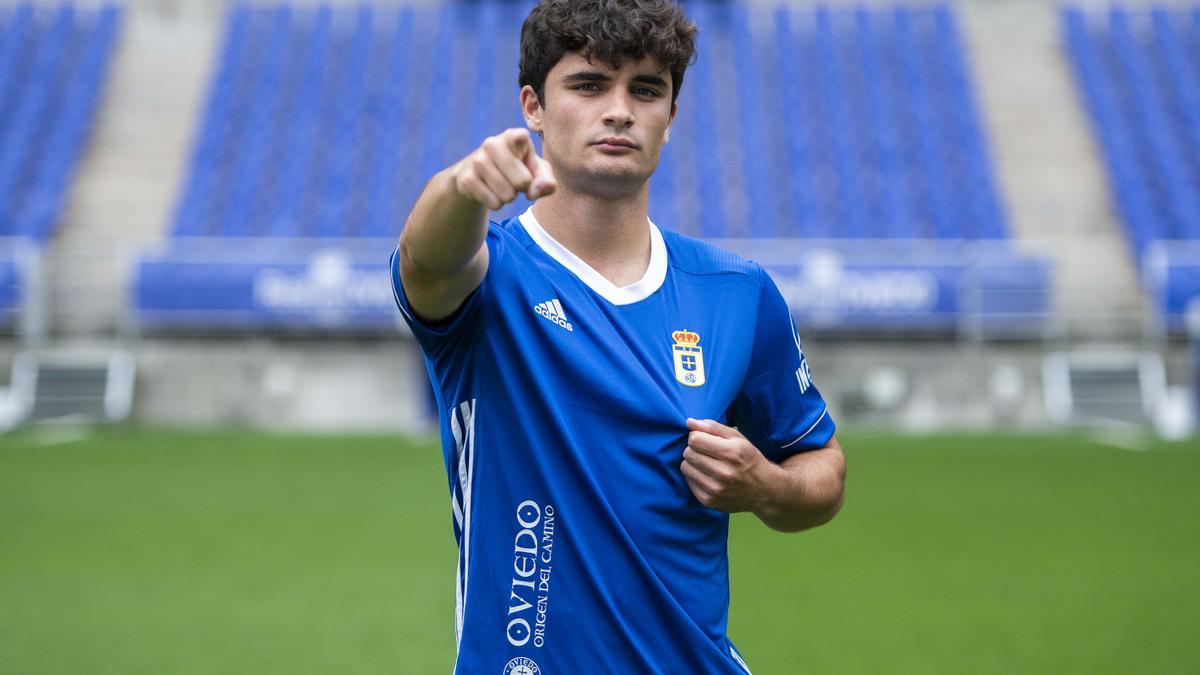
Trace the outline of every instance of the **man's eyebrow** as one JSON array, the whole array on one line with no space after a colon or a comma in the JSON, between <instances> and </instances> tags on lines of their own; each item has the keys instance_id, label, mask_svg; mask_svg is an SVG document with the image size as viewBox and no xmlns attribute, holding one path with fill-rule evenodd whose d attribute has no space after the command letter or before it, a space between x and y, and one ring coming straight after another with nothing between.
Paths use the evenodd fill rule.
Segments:
<instances>
[{"instance_id":1,"label":"man's eyebrow","mask_svg":"<svg viewBox=\"0 0 1200 675\"><path fill-rule=\"evenodd\" d=\"M632 81L636 83L648 84L665 88L668 87L667 81L661 77L650 75L635 75Z\"/></svg>"},{"instance_id":2,"label":"man's eyebrow","mask_svg":"<svg viewBox=\"0 0 1200 675\"><path fill-rule=\"evenodd\" d=\"M612 78L602 73L595 71L581 71L564 76L563 80L567 82L588 81L586 82L604 81L608 81Z\"/></svg>"},{"instance_id":3,"label":"man's eyebrow","mask_svg":"<svg viewBox=\"0 0 1200 675\"><path fill-rule=\"evenodd\" d=\"M563 79L564 82L607 82L612 80L611 76L595 71L581 71L566 75ZM664 78L654 75L643 74L636 75L631 79L635 83L646 84L664 88L669 87L667 82Z\"/></svg>"}]
</instances>

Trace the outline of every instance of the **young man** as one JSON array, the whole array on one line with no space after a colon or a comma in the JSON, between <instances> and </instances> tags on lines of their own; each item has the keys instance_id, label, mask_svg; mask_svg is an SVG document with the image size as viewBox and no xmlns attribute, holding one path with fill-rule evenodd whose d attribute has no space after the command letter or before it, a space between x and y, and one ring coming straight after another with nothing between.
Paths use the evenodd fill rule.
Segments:
<instances>
[{"instance_id":1,"label":"young man","mask_svg":"<svg viewBox=\"0 0 1200 675\"><path fill-rule=\"evenodd\" d=\"M743 673L746 664L725 635L729 597L726 549L729 512L751 511L773 528L792 532L825 523L841 508L845 467L831 421L804 359L785 304L770 278L755 264L655 226L647 217L648 182L670 133L683 74L693 55L696 28L670 0L543 0L528 16L521 34L520 100L528 129L541 136L544 157L538 157L527 129L508 129L432 178L410 213L392 264L397 302L424 352L442 415L443 443L459 552L456 619L457 673ZM537 202L519 218L488 224L486 213L514 200L520 192Z\"/></svg>"}]
</instances>

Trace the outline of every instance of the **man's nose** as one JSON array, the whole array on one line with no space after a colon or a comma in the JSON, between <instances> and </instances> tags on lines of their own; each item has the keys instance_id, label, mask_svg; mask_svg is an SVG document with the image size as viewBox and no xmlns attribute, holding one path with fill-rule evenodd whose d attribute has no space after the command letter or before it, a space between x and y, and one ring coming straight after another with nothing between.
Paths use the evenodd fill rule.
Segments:
<instances>
[{"instance_id":1,"label":"man's nose","mask_svg":"<svg viewBox=\"0 0 1200 675\"><path fill-rule=\"evenodd\" d=\"M630 96L627 92L615 90L610 97L609 104L604 117L605 124L609 126L622 127L628 127L632 126L635 120L631 103Z\"/></svg>"}]
</instances>

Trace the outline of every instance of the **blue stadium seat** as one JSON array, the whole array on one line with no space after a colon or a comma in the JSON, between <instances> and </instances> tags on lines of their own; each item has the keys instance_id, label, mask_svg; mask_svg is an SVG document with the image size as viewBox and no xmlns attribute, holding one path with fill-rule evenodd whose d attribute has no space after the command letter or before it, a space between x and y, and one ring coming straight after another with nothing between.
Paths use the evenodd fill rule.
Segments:
<instances>
[{"instance_id":1,"label":"blue stadium seat","mask_svg":"<svg viewBox=\"0 0 1200 675\"><path fill-rule=\"evenodd\" d=\"M121 13L116 7L108 5L81 10L67 3L48 9L25 3L0 13L0 99L6 103L0 106L0 236L19 235L41 242L51 235L86 136L91 127L95 109L113 47Z\"/></svg>"},{"instance_id":2,"label":"blue stadium seat","mask_svg":"<svg viewBox=\"0 0 1200 675\"><path fill-rule=\"evenodd\" d=\"M245 140L237 144L241 149L229 170L231 178L228 182L229 200L224 214L214 214L214 218L219 224L217 228L224 236L244 236L255 232L254 216L258 214L253 203L259 177L263 175L268 144L272 138L271 129L272 115L281 95L281 80L283 76L284 58L292 53L287 50L291 16L290 8L282 6L265 12L260 17L266 25L256 32L255 43L261 46L254 54L262 60L258 69L261 75L245 114L248 122L242 127Z\"/></svg>"},{"instance_id":3,"label":"blue stadium seat","mask_svg":"<svg viewBox=\"0 0 1200 675\"><path fill-rule=\"evenodd\" d=\"M29 27L33 17L33 6L29 4L21 4L10 14L4 14L0 20L0 27L4 28L0 36L0 100L8 101L17 100L19 89L20 66L34 39L33 34ZM15 106L0 106L0 134L8 127L7 121Z\"/></svg>"},{"instance_id":4,"label":"blue stadium seat","mask_svg":"<svg viewBox=\"0 0 1200 675\"><path fill-rule=\"evenodd\" d=\"M804 76L807 71L797 65L806 62L807 41L803 35L797 35L793 26L793 13L784 7L774 11L775 35L765 36L763 42L774 42L777 54L779 81L788 85L780 87L780 119L770 135L773 145L783 145L786 153L787 170L785 190L776 197L790 198L790 217L777 225L776 229L782 236L815 236L821 229L818 223L824 217L820 197L814 186L815 164L817 157L815 146L818 98L810 94L815 90ZM792 133L779 134L779 130L791 127Z\"/></svg>"},{"instance_id":5,"label":"blue stadium seat","mask_svg":"<svg viewBox=\"0 0 1200 675\"><path fill-rule=\"evenodd\" d=\"M1200 154L1200 90L1196 89L1200 73L1197 60L1200 31L1196 22L1187 20L1196 13L1156 8L1147 11L1114 7L1100 15L1089 15L1079 8L1067 7L1062 14L1065 47L1071 57L1104 153L1111 183L1135 253L1138 259L1152 241L1196 238L1200 233Z\"/></svg>"},{"instance_id":6,"label":"blue stadium seat","mask_svg":"<svg viewBox=\"0 0 1200 675\"><path fill-rule=\"evenodd\" d=\"M410 62L408 47L413 41L414 12L410 7L398 12L391 34L391 48L383 54L386 64L380 68L385 78L377 102L377 111L379 139L374 146L374 159L367 171L365 222L362 231L363 236L394 237L401 214L399 206L391 196L395 194L401 167L400 147L403 141L410 140L401 123L401 118L410 71L406 66Z\"/></svg>"},{"instance_id":7,"label":"blue stadium seat","mask_svg":"<svg viewBox=\"0 0 1200 675\"><path fill-rule=\"evenodd\" d=\"M968 238L991 239L1005 239L1008 235L995 190L971 189L976 185L994 185L991 160L978 121L980 117L970 86L958 31L947 6L939 6L934 9L939 32L938 44L947 81L947 93L959 141L957 147L967 154L962 160L960 181L954 193L967 200L957 211L970 215L963 227Z\"/></svg>"},{"instance_id":8,"label":"blue stadium seat","mask_svg":"<svg viewBox=\"0 0 1200 675\"><path fill-rule=\"evenodd\" d=\"M224 128L231 122L230 107L234 92L232 84L240 65L241 53L249 44L246 34L251 12L248 6L239 4L234 6L229 15L220 61L209 89L209 96L203 123L194 146L188 178L176 208L174 230L177 235L192 236L207 234L204 227L206 205L216 177L215 167L218 147L223 140Z\"/></svg>"},{"instance_id":9,"label":"blue stadium seat","mask_svg":"<svg viewBox=\"0 0 1200 675\"><path fill-rule=\"evenodd\" d=\"M60 71L58 114L53 116L58 121L49 128L43 140L43 159L29 172L32 177L25 200L21 223L17 232L41 241L50 235L95 110L109 55L113 49L120 13L114 6L102 7L91 25L76 32L80 42L73 75Z\"/></svg>"},{"instance_id":10,"label":"blue stadium seat","mask_svg":"<svg viewBox=\"0 0 1200 675\"><path fill-rule=\"evenodd\" d=\"M307 52L301 62L300 87L296 90L294 118L275 120L285 125L286 133L282 142L283 154L280 158L283 170L274 195L275 211L271 213L266 232L273 236L302 236L307 234L304 223L311 216L312 196L308 178L314 166L329 159L317 154L321 111L329 106L324 94L326 89L334 89L326 82L334 78L334 70L327 61L331 52L333 12L328 5L317 7L312 23L306 32Z\"/></svg>"},{"instance_id":11,"label":"blue stadium seat","mask_svg":"<svg viewBox=\"0 0 1200 675\"><path fill-rule=\"evenodd\" d=\"M864 127L869 135L871 150L864 154L864 180L868 181L867 191L869 195L868 235L876 238L912 236L903 229L907 223L904 214L905 208L894 128L891 123L895 114L894 94L884 76L881 54L886 46L887 30L879 15L860 7L854 14L857 33L858 63L864 82L863 104L864 110Z\"/></svg>"},{"instance_id":12,"label":"blue stadium seat","mask_svg":"<svg viewBox=\"0 0 1200 675\"><path fill-rule=\"evenodd\" d=\"M687 105L690 110L691 136L680 141L701 146L713 143L719 136L730 133L729 129L718 126L715 104L718 96L713 51L709 49L699 49L695 65L689 70L687 82L690 88ZM722 234L724 215L724 195L721 189L711 189L721 184L720 162L711 160L713 156L720 157L716 152L696 153L701 160L695 168L696 176L695 195L697 199L697 221L693 233L699 236L713 237ZM701 25L715 26L711 16L715 3L699 2L690 6L693 18ZM711 186L707 190L700 186Z\"/></svg>"},{"instance_id":13,"label":"blue stadium seat","mask_svg":"<svg viewBox=\"0 0 1200 675\"><path fill-rule=\"evenodd\" d=\"M18 190L26 186L20 184L29 157L37 147L45 128L44 122L51 119L52 96L56 93L57 76L61 58L69 46L74 14L73 6L67 5L58 9L48 29L35 43L30 66L20 95L14 98L13 110L0 141L0 146L7 150L0 158L0 203L17 204L23 195Z\"/></svg>"}]
</instances>

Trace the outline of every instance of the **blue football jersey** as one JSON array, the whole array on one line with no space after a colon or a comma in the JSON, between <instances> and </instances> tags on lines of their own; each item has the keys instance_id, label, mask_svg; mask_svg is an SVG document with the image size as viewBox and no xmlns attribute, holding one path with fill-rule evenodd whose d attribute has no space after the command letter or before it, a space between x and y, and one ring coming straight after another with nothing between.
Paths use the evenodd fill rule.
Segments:
<instances>
[{"instance_id":1,"label":"blue football jersey","mask_svg":"<svg viewBox=\"0 0 1200 675\"><path fill-rule=\"evenodd\" d=\"M727 555L728 515L698 503L680 470L688 433L686 418L710 418L737 427L772 461L828 444L835 427L811 376L787 308L776 286L758 265L698 241L650 226L651 261L642 280L618 288L543 231L530 209L519 217L488 225L490 264L484 280L450 319L428 323L414 316L399 279L398 255L392 254L392 277L398 305L422 350L437 399L458 555L455 672L509 675L588 673L745 673L746 665L726 635L729 598Z\"/></svg>"}]
</instances>

